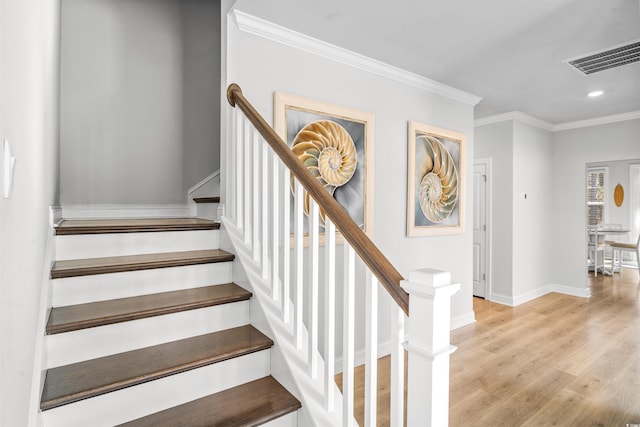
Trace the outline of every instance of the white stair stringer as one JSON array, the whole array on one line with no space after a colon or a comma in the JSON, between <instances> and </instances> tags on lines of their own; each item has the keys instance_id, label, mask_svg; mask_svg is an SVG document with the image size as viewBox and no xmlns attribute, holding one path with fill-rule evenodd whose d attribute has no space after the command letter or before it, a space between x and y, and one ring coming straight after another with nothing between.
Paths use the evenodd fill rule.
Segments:
<instances>
[{"instance_id":1,"label":"white stair stringer","mask_svg":"<svg viewBox=\"0 0 640 427\"><path fill-rule=\"evenodd\" d=\"M56 307L157 293L187 289L232 282L232 262L220 262L216 263L154 269L63 278L52 280L52 305Z\"/></svg>"},{"instance_id":2,"label":"white stair stringer","mask_svg":"<svg viewBox=\"0 0 640 427\"><path fill-rule=\"evenodd\" d=\"M59 235L55 237L56 247L56 260L62 260L95 258L117 256L187 251L196 250L217 249L219 245L219 230L185 230L183 231L163 231L124 233L89 234L69 235Z\"/></svg>"},{"instance_id":3,"label":"white stair stringer","mask_svg":"<svg viewBox=\"0 0 640 427\"><path fill-rule=\"evenodd\" d=\"M47 410L43 412L44 426L49 427L104 427L117 425L132 420L251 381L270 375L270 348L199 368L162 378Z\"/></svg>"},{"instance_id":4,"label":"white stair stringer","mask_svg":"<svg viewBox=\"0 0 640 427\"><path fill-rule=\"evenodd\" d=\"M250 316L250 301L239 301L198 309L134 320L62 333L47 335L46 339L47 351L47 368L51 368L146 347L241 326L249 324Z\"/></svg>"},{"instance_id":5,"label":"white stair stringer","mask_svg":"<svg viewBox=\"0 0 640 427\"><path fill-rule=\"evenodd\" d=\"M192 216L200 218L215 220L219 219L218 211L219 203L195 203L194 198L199 197L204 197L221 194L221 181L220 170L217 170L188 190L188 203Z\"/></svg>"},{"instance_id":6,"label":"white stair stringer","mask_svg":"<svg viewBox=\"0 0 640 427\"><path fill-rule=\"evenodd\" d=\"M259 266L253 258L251 249L244 241L241 230L237 229L229 219L222 217L222 223L233 247L235 255L240 262L249 281L250 289L253 295L252 300L259 310L263 318L259 320L257 311L252 308L252 323L261 330L264 322L275 344L272 350L282 356L283 367L279 365L279 359L272 354L272 375L288 389L298 391L297 397L302 403L299 421L301 425L310 425L325 427L342 425L342 394L334 382L334 409L330 412L326 410L324 403L324 387L323 382L324 362L321 355L318 355L319 364L317 378L311 378L308 372L307 363L307 350L308 334L304 328L301 349L297 349L293 341L293 321L283 322L281 310L272 297L269 284L262 277Z\"/></svg>"}]
</instances>

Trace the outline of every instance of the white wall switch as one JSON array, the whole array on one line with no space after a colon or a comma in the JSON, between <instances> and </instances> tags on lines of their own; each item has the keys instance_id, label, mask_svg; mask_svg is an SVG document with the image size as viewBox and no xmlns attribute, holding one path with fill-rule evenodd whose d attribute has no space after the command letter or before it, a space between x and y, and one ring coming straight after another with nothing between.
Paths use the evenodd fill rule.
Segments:
<instances>
[{"instance_id":1,"label":"white wall switch","mask_svg":"<svg viewBox=\"0 0 640 427\"><path fill-rule=\"evenodd\" d=\"M13 184L13 174L16 158L12 155L11 148L9 141L5 140L3 150L3 196L5 199L10 198L12 194Z\"/></svg>"}]
</instances>

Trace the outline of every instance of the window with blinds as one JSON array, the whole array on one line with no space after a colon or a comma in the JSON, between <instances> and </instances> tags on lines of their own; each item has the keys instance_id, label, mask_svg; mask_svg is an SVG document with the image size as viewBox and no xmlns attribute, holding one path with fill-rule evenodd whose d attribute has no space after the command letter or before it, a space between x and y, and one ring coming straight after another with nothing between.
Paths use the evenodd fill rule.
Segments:
<instances>
[{"instance_id":1,"label":"window with blinds","mask_svg":"<svg viewBox=\"0 0 640 427\"><path fill-rule=\"evenodd\" d=\"M589 169L587 173L587 220L588 226L601 226L604 221L605 193L605 183L606 171L605 167L600 169Z\"/></svg>"}]
</instances>

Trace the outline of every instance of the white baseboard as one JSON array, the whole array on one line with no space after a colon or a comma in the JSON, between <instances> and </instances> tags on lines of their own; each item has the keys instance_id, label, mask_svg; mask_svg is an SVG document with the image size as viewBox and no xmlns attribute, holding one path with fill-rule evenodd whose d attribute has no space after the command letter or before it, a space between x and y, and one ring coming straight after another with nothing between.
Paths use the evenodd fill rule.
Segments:
<instances>
[{"instance_id":1,"label":"white baseboard","mask_svg":"<svg viewBox=\"0 0 640 427\"><path fill-rule=\"evenodd\" d=\"M569 286L563 285L551 284L549 285L551 292L555 292L577 297L588 298L591 296L589 287L585 288L577 288Z\"/></svg>"},{"instance_id":2,"label":"white baseboard","mask_svg":"<svg viewBox=\"0 0 640 427\"><path fill-rule=\"evenodd\" d=\"M450 329L453 330L476 322L475 314L472 310L471 312L452 318L451 321Z\"/></svg>"},{"instance_id":3,"label":"white baseboard","mask_svg":"<svg viewBox=\"0 0 640 427\"><path fill-rule=\"evenodd\" d=\"M497 293L493 292L490 296L489 301L503 305L514 306L514 300L512 297Z\"/></svg>"},{"instance_id":4,"label":"white baseboard","mask_svg":"<svg viewBox=\"0 0 640 427\"><path fill-rule=\"evenodd\" d=\"M58 206L50 206L49 209L49 225L53 228L57 227L62 220L62 208Z\"/></svg>"},{"instance_id":5,"label":"white baseboard","mask_svg":"<svg viewBox=\"0 0 640 427\"><path fill-rule=\"evenodd\" d=\"M491 294L490 301L493 302L513 307L517 306L545 295L551 291L550 286L546 286L539 288L535 289L524 294L518 295L514 297L508 296L502 294L494 293Z\"/></svg>"},{"instance_id":6,"label":"white baseboard","mask_svg":"<svg viewBox=\"0 0 640 427\"><path fill-rule=\"evenodd\" d=\"M43 389L47 363L46 332L46 326L52 302L51 283L49 277L51 267L55 259L55 242L53 230L50 228L47 234L47 239L42 268L42 274L40 294L40 298L38 306L38 321L36 331L34 351L34 357L30 398L30 407L28 423L28 427L39 427L43 425L42 413L40 410L40 399Z\"/></svg>"},{"instance_id":7,"label":"white baseboard","mask_svg":"<svg viewBox=\"0 0 640 427\"><path fill-rule=\"evenodd\" d=\"M547 294L551 292L551 287L548 285L533 290L526 293L522 294L512 297L496 293L492 293L490 301L513 307L520 305L540 297Z\"/></svg>"},{"instance_id":8,"label":"white baseboard","mask_svg":"<svg viewBox=\"0 0 640 427\"><path fill-rule=\"evenodd\" d=\"M150 205L133 204L129 205L111 204L99 204L95 205L70 205L55 207L51 208L55 218L73 219L92 218L135 218L158 217L187 217L191 216L190 210L188 204L166 204Z\"/></svg>"},{"instance_id":9,"label":"white baseboard","mask_svg":"<svg viewBox=\"0 0 640 427\"><path fill-rule=\"evenodd\" d=\"M490 301L514 307L538 298L552 292L585 298L590 297L590 288L578 288L562 285L550 284L545 286L538 288L524 294L519 295L515 297L511 297L499 294L492 293Z\"/></svg>"},{"instance_id":10,"label":"white baseboard","mask_svg":"<svg viewBox=\"0 0 640 427\"><path fill-rule=\"evenodd\" d=\"M543 286L522 294L515 296L513 300L513 306L517 306L533 300L540 297L545 295L551 292L551 288L548 284L547 286Z\"/></svg>"}]
</instances>

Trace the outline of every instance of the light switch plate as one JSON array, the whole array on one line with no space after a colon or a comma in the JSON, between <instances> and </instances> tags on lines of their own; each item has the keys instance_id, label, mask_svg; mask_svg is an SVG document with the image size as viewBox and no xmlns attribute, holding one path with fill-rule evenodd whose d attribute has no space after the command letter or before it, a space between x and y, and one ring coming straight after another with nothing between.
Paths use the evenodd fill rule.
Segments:
<instances>
[{"instance_id":1,"label":"light switch plate","mask_svg":"<svg viewBox=\"0 0 640 427\"><path fill-rule=\"evenodd\" d=\"M11 198L12 194L13 186L13 173L16 159L12 154L11 147L9 141L5 140L3 148L3 197L6 199Z\"/></svg>"}]
</instances>

